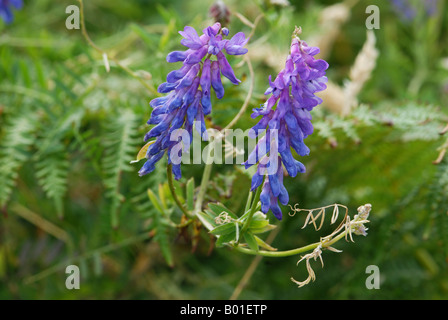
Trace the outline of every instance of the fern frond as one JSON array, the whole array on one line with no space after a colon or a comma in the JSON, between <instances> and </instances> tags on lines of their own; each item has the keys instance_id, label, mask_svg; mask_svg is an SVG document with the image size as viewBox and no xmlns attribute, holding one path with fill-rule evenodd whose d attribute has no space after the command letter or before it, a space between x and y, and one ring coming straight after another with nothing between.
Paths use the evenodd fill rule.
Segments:
<instances>
[{"instance_id":1,"label":"fern frond","mask_svg":"<svg viewBox=\"0 0 448 320\"><path fill-rule=\"evenodd\" d=\"M58 117L48 117L48 118L39 135L39 138L36 144L37 151L33 157L36 164L36 176L38 184L41 186L48 198L53 200L57 214L61 219L63 216L63 202L67 189L67 180L70 166L69 161L68 151L64 141L69 136L78 128L84 114L83 109L73 108L65 111L63 115Z\"/></svg>"},{"instance_id":2,"label":"fern frond","mask_svg":"<svg viewBox=\"0 0 448 320\"><path fill-rule=\"evenodd\" d=\"M413 102L400 105L391 103L380 105L372 108L365 105L361 105L357 108L347 117L341 117L335 114L324 116L322 110L316 109L317 120L313 122L318 135L327 140L333 140L340 131L353 141L359 142L358 131L363 128L370 127L382 127L387 126L393 128L388 136L393 140L397 140L406 142L413 141L434 141L440 139L440 131L442 127L448 120L448 116L438 107L431 105L422 105Z\"/></svg>"},{"instance_id":3,"label":"fern frond","mask_svg":"<svg viewBox=\"0 0 448 320\"><path fill-rule=\"evenodd\" d=\"M5 132L0 145L0 208L6 205L13 190L15 182L18 176L19 169L29 160L30 156L29 150L35 141L35 133L39 127L39 121L30 114L24 114L10 120L10 121L5 127Z\"/></svg>"},{"instance_id":4,"label":"fern frond","mask_svg":"<svg viewBox=\"0 0 448 320\"><path fill-rule=\"evenodd\" d=\"M445 258L448 258L448 201L447 197L448 187L448 163L444 161L437 166L437 171L434 180L429 188L428 205L431 215L432 230L431 234L442 242L441 248L443 248Z\"/></svg>"},{"instance_id":5,"label":"fern frond","mask_svg":"<svg viewBox=\"0 0 448 320\"><path fill-rule=\"evenodd\" d=\"M61 219L63 216L63 202L67 189L67 181L70 165L63 145L60 142L57 146L53 146L54 152L42 155L36 165L36 176L38 181L45 193L47 197L53 200L58 215Z\"/></svg>"},{"instance_id":6,"label":"fern frond","mask_svg":"<svg viewBox=\"0 0 448 320\"><path fill-rule=\"evenodd\" d=\"M124 172L133 170L130 162L135 156L138 140L136 136L138 133L138 119L134 113L130 110L126 109L118 116L107 124L105 129L106 131L104 145L105 150L102 165L104 176L103 182L106 189L106 196L111 202L111 222L113 227L118 227L118 212L120 205L124 198L120 191L121 175Z\"/></svg>"}]
</instances>

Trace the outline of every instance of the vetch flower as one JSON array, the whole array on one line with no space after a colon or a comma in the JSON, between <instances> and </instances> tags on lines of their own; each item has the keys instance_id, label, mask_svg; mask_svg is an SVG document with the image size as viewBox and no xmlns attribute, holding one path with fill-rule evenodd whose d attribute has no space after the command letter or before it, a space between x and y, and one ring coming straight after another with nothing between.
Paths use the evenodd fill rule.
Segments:
<instances>
[{"instance_id":1,"label":"vetch flower","mask_svg":"<svg viewBox=\"0 0 448 320\"><path fill-rule=\"evenodd\" d=\"M313 133L310 111L323 101L314 94L325 89L327 80L325 74L329 64L325 61L313 58L320 50L316 47L309 47L305 41L298 39L301 30L296 27L291 45L290 53L286 60L285 67L277 76L274 81L269 76L269 87L264 94L270 96L261 107L253 110L252 118L261 117L258 123L252 128L255 132L255 136L261 131L265 130L266 135L258 141L257 145L244 164L247 169L256 163L258 168L252 179L251 191L255 190L263 183L260 199L261 203L261 210L266 214L270 209L277 219L282 220L282 213L278 203L286 205L290 199L283 183L284 166L289 176L294 177L300 172L305 172L305 166L300 162L294 159L291 148L300 156L309 155L309 149L304 143L304 139ZM267 162L272 167L272 159L277 163L268 171Z\"/></svg>"},{"instance_id":2,"label":"vetch flower","mask_svg":"<svg viewBox=\"0 0 448 320\"><path fill-rule=\"evenodd\" d=\"M146 154L147 160L139 172L140 176L150 173L155 169L155 164L162 158L165 152L168 156L168 163L172 165L174 175L177 180L181 178L180 161L173 161L173 159L180 159L183 151L188 150L194 127L199 131L205 141L206 139L206 129L204 117L211 113L212 106L211 101L211 87L219 100L224 97L224 87L221 80L221 74L236 85L240 83L228 61L224 52L231 55L242 55L248 51L243 46L248 42L243 33L239 32L230 39L224 39L229 33L228 28L222 28L219 22L203 30L203 34L199 35L194 28L187 26L180 33L183 37L180 43L188 49L184 51L174 51L168 54L166 59L168 63L183 62L182 68L169 72L165 82L158 87L158 92L167 95L153 99L149 105L154 109L147 123L154 126L145 136L144 141L155 138L154 142L148 148ZM176 129L184 129L188 134L188 138L177 134ZM178 148L181 142L185 144L183 148Z\"/></svg>"},{"instance_id":3,"label":"vetch flower","mask_svg":"<svg viewBox=\"0 0 448 320\"><path fill-rule=\"evenodd\" d=\"M6 24L11 24L14 18L12 11L12 7L13 7L18 10L22 8L23 4L22 0L0 0L0 17L4 20Z\"/></svg>"},{"instance_id":4,"label":"vetch flower","mask_svg":"<svg viewBox=\"0 0 448 320\"><path fill-rule=\"evenodd\" d=\"M425 13L426 17L430 17L434 15L437 11L438 4L439 0L422 0L424 1L419 0L415 1L416 0L390 0L391 3L394 10L403 22L407 23L413 21L416 17L418 12L422 9Z\"/></svg>"}]
</instances>

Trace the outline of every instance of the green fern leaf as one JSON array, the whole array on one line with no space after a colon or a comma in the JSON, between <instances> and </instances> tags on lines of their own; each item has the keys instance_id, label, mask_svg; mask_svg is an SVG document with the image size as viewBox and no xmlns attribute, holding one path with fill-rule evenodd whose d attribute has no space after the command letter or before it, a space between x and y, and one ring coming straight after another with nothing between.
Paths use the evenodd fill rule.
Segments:
<instances>
[{"instance_id":1,"label":"green fern leaf","mask_svg":"<svg viewBox=\"0 0 448 320\"><path fill-rule=\"evenodd\" d=\"M134 168L129 163L134 159L138 142L136 135L138 132L138 120L135 114L131 110L127 109L110 122L106 127L106 131L104 145L105 151L102 161L102 165L104 176L103 182L106 188L106 196L111 202L111 223L115 229L118 225L118 211L121 203L125 198L120 192L121 177L123 172L130 171Z\"/></svg>"},{"instance_id":2,"label":"green fern leaf","mask_svg":"<svg viewBox=\"0 0 448 320\"><path fill-rule=\"evenodd\" d=\"M5 206L13 190L19 169L29 160L30 156L29 150L35 140L35 133L39 127L39 123L33 115L25 114L12 119L5 127L5 132L0 145L0 205L1 207Z\"/></svg>"},{"instance_id":3,"label":"green fern leaf","mask_svg":"<svg viewBox=\"0 0 448 320\"><path fill-rule=\"evenodd\" d=\"M63 206L63 202L67 189L67 179L70 165L67 156L64 151L65 149L62 144L58 144L57 151L47 154L43 154L36 164L36 176L39 183L45 192L47 197L53 200L55 205L56 210L59 217L62 218L64 214Z\"/></svg>"}]
</instances>

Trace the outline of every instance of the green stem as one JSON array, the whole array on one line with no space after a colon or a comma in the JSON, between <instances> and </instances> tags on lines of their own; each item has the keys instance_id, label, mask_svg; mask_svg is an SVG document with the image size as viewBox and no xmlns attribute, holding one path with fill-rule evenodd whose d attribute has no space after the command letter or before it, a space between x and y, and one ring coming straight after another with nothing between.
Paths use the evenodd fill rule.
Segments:
<instances>
[{"instance_id":1,"label":"green stem","mask_svg":"<svg viewBox=\"0 0 448 320\"><path fill-rule=\"evenodd\" d=\"M167 169L167 175L169 188L173 197L173 198L177 205L181 210L187 217L190 216L190 213L186 210L181 202L177 196L174 185L173 180L172 168L172 164L168 164Z\"/></svg>"},{"instance_id":2,"label":"green stem","mask_svg":"<svg viewBox=\"0 0 448 320\"><path fill-rule=\"evenodd\" d=\"M257 267L261 261L263 257L259 255L257 255L253 260L249 267L243 276L229 299L230 300L237 300L240 294L250 280L254 273ZM266 240L266 244L270 244L274 241L275 237L278 235L281 226L279 226L272 232L271 232Z\"/></svg>"},{"instance_id":3,"label":"green stem","mask_svg":"<svg viewBox=\"0 0 448 320\"><path fill-rule=\"evenodd\" d=\"M257 251L239 246L239 245L232 246L233 249L242 253L253 255L257 255L269 257L286 257L300 254L301 253L313 250L321 244L323 249L330 246L338 241L346 235L346 231L344 231L330 241L314 243L306 246L290 250L280 251L269 251L261 250Z\"/></svg>"},{"instance_id":4,"label":"green stem","mask_svg":"<svg viewBox=\"0 0 448 320\"><path fill-rule=\"evenodd\" d=\"M200 212L202 208L202 204L205 196L206 191L210 177L213 164L214 163L209 163L205 165L205 167L203 173L200 187L196 201L194 211L195 216L198 212Z\"/></svg>"},{"instance_id":5,"label":"green stem","mask_svg":"<svg viewBox=\"0 0 448 320\"><path fill-rule=\"evenodd\" d=\"M253 198L251 209L248 216L245 221L241 230L240 239L244 236L244 234L249 226L253 216L256 210L262 189L263 182L257 189L254 197Z\"/></svg>"},{"instance_id":6,"label":"green stem","mask_svg":"<svg viewBox=\"0 0 448 320\"><path fill-rule=\"evenodd\" d=\"M245 207L244 214L251 208L251 204L253 196L253 192L249 192L247 200Z\"/></svg>"},{"instance_id":7,"label":"green stem","mask_svg":"<svg viewBox=\"0 0 448 320\"><path fill-rule=\"evenodd\" d=\"M148 91L156 95L160 95L155 88L147 83L133 71L126 66L122 65L118 60L114 58L109 56L106 52L95 44L91 39L87 32L85 24L84 13L84 7L83 0L77 0L80 4L80 18L81 30L82 34L90 46L104 56L105 54L108 60L113 61L116 65L127 73L132 77L139 81Z\"/></svg>"},{"instance_id":8,"label":"green stem","mask_svg":"<svg viewBox=\"0 0 448 320\"><path fill-rule=\"evenodd\" d=\"M188 220L180 224L176 225L176 229L177 228L181 229L186 227L191 224L194 220L195 219L188 219Z\"/></svg>"}]
</instances>

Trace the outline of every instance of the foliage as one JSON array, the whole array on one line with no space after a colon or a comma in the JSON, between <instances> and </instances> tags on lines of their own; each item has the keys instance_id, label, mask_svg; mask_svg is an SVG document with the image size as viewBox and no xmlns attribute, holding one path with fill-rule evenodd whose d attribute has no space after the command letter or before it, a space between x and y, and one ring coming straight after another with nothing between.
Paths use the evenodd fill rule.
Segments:
<instances>
[{"instance_id":1,"label":"foliage","mask_svg":"<svg viewBox=\"0 0 448 320\"><path fill-rule=\"evenodd\" d=\"M151 110L148 103L157 94L154 90L174 67L165 62L167 52L180 49L178 32L185 25L204 27L212 22L207 10L213 1L165 1L161 4L142 0L118 2L95 0L84 3L86 29L96 45L107 54L110 71L105 68L103 55L89 44L80 30L66 30L65 4L54 5L51 1L27 2L21 11L16 11L14 24L0 26L0 262L0 298L47 299L97 298L102 299L229 299L254 258L231 249L228 242L236 238L253 250L286 250L316 242L335 229L327 223L317 232L311 228L302 229L306 215L288 215L289 208L284 206L284 221L276 222L271 215L264 215L255 207L249 226L243 227L252 208L247 201L251 174L238 165L213 165L208 185L201 189L205 165L183 165L182 180L170 186L163 160L149 176L138 177L139 164L132 163L141 148ZM325 267L314 267L317 280L299 290L289 278L305 278L306 272L298 261L300 256L280 258L263 257L238 299L446 299L448 292L448 205L447 201L448 165L443 156L448 146L444 129L448 121L447 67L448 45L444 36L448 31L448 12L442 9L430 18L421 17L407 24L397 19L387 2L378 5L381 10L381 29L375 31L379 56L374 70L357 98L361 104L345 117L324 106L312 110L315 133L306 139L312 153L301 160L307 165L307 174L285 181L292 205L298 203L301 208L316 208L344 202L352 216L360 204L372 203L368 236L354 238L355 244L340 241L334 246L343 253L323 252ZM232 13L229 28L232 33L255 31L248 47L255 76L248 108L234 126L244 130L255 125L249 111L263 102L268 76L278 72L271 56L284 62L295 23L302 26L304 39L318 42L323 25L318 15L331 4L327 1L290 1L292 6L282 7L256 1L225 1ZM355 2L349 9L350 18L340 25L327 55L329 79L342 88L352 65L365 40L365 2ZM230 62L243 81L237 88L225 81L226 98L213 101L214 113L207 119L209 127L222 128L234 118L244 103L252 81L249 65L236 58ZM71 263L79 265L82 271L81 290L65 289L65 267ZM381 272L381 290L368 290L365 286L367 265L378 265ZM199 196L204 196L199 222L185 215L178 202L189 212L194 211ZM252 23L260 16L256 27L248 25L238 14Z\"/></svg>"}]
</instances>

